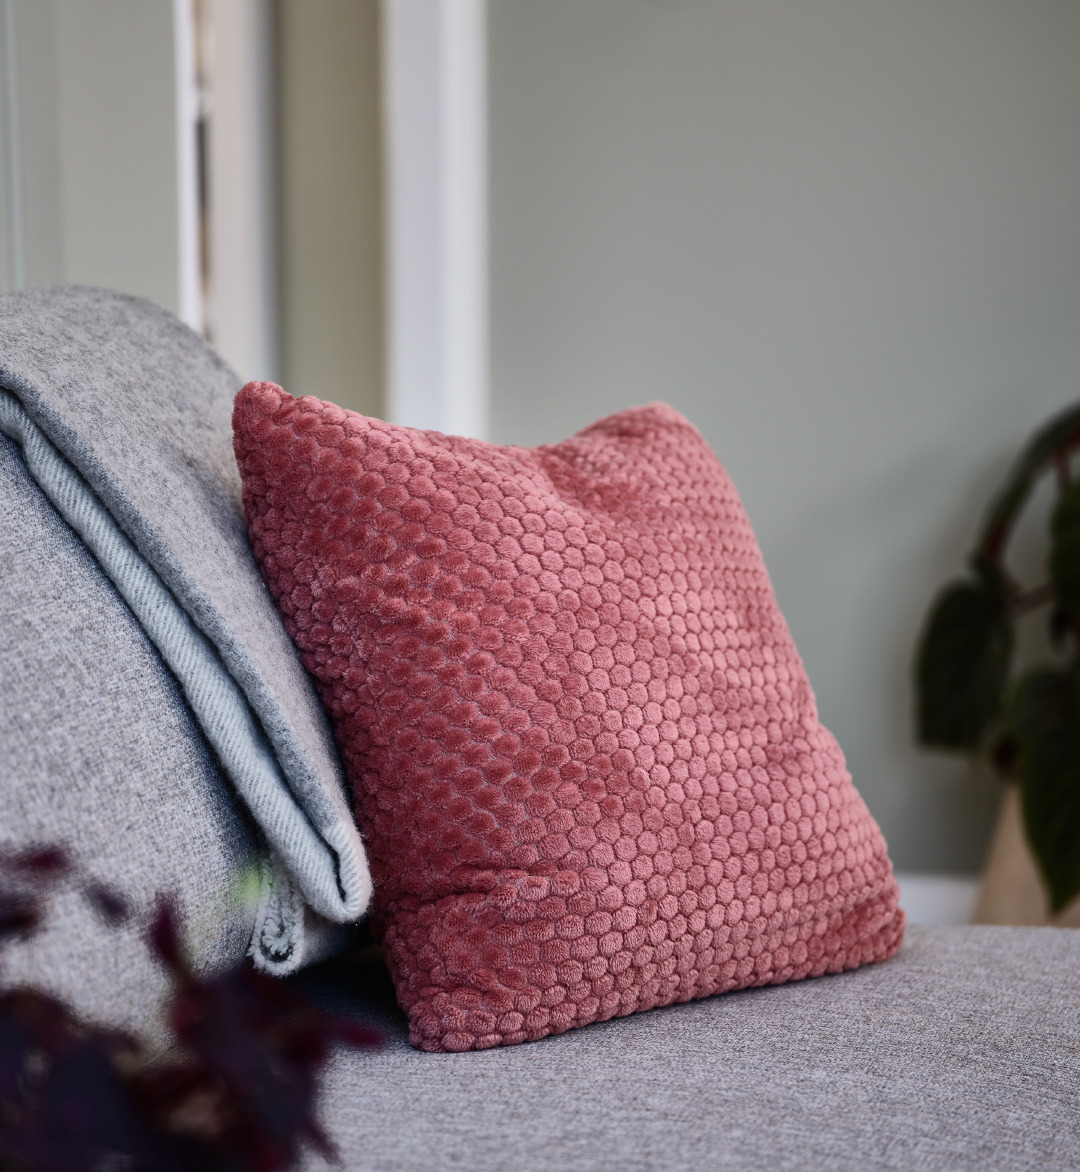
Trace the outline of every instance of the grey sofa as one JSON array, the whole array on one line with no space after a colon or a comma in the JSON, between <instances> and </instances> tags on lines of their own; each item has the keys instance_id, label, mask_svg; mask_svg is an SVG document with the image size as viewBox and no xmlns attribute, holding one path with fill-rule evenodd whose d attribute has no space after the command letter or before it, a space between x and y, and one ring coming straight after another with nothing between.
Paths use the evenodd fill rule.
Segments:
<instances>
[{"instance_id":1,"label":"grey sofa","mask_svg":"<svg viewBox=\"0 0 1080 1172\"><path fill-rule=\"evenodd\" d=\"M0 530L0 850L44 842L65 843L92 874L122 889L142 910L163 890L178 899L195 963L206 971L253 959L383 1030L384 1049L340 1053L327 1074L321 1109L347 1169L1080 1169L1080 934L1065 929L910 928L901 954L887 964L779 988L745 992L608 1022L533 1044L459 1055L414 1052L376 949L318 961L335 947L335 928L366 900L361 852L352 838L328 732L244 545L227 418L238 380L193 334L146 303L92 290L61 290L0 301ZM73 897L60 897L44 932L4 954L2 978L57 991L88 1016L160 1038L161 975L149 959L136 926L107 930ZM254 732L239 748L216 728L218 695L183 659L134 583L147 568L220 659L251 711ZM97 508L131 545L136 569L128 575L91 523ZM31 438L60 459L68 480L50 481ZM327 858L341 898L326 895ZM260 776L250 771L259 751L271 761Z\"/></svg>"}]
</instances>

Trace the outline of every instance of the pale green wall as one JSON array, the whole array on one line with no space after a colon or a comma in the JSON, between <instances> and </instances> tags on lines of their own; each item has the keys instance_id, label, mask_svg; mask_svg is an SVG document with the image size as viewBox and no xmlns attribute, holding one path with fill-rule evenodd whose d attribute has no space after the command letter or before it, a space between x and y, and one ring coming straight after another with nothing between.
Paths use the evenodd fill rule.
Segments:
<instances>
[{"instance_id":1,"label":"pale green wall","mask_svg":"<svg viewBox=\"0 0 1080 1172\"><path fill-rule=\"evenodd\" d=\"M28 287L65 283L106 286L148 297L175 313L179 308L179 261L177 188L177 127L172 0L15 0L19 152L22 166L25 279ZM10 248L5 225L5 258L10 260Z\"/></svg>"},{"instance_id":2,"label":"pale green wall","mask_svg":"<svg viewBox=\"0 0 1080 1172\"><path fill-rule=\"evenodd\" d=\"M909 660L924 606L945 575L956 570L986 495L1028 430L1080 391L1080 4L1054 0L490 0L493 438L529 444L561 437L603 413L656 398L672 401L701 427L739 486L821 706L902 869L970 870L978 866L997 794L960 765L919 754L910 746Z\"/></svg>"},{"instance_id":3,"label":"pale green wall","mask_svg":"<svg viewBox=\"0 0 1080 1172\"><path fill-rule=\"evenodd\" d=\"M144 295L176 313L180 308L177 118L172 0L13 0L17 25L19 126L23 171L26 284L89 283ZM378 0L255 0L270 16L277 53L273 68L276 138L277 256L265 264L278 303L279 342L279 377L292 392L316 394L372 415L383 405L382 194L378 56L379 44ZM0 288L7 287L10 270L5 207L0 210ZM217 236L218 262L232 255ZM250 294L250 310L258 309L260 294ZM251 193L252 215L259 212L255 191ZM213 25L214 4L203 7Z\"/></svg>"},{"instance_id":4,"label":"pale green wall","mask_svg":"<svg viewBox=\"0 0 1080 1172\"><path fill-rule=\"evenodd\" d=\"M280 203L280 257L283 384L293 395L312 394L372 416L383 409L382 192L378 56L379 36L378 0L277 0Z\"/></svg>"}]
</instances>

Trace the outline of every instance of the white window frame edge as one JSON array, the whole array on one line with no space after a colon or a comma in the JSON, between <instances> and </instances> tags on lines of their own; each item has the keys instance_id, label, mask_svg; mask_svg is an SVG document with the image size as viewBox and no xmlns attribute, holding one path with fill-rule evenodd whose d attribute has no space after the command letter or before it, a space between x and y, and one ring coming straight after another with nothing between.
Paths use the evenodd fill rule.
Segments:
<instances>
[{"instance_id":1,"label":"white window frame edge","mask_svg":"<svg viewBox=\"0 0 1080 1172\"><path fill-rule=\"evenodd\" d=\"M191 0L173 0L174 54L176 121L178 289L179 317L192 329L201 333L205 326L200 257L200 236L198 187L197 126L199 115L199 98L196 71L194 15Z\"/></svg>"},{"instance_id":2,"label":"white window frame edge","mask_svg":"<svg viewBox=\"0 0 1080 1172\"><path fill-rule=\"evenodd\" d=\"M203 65L207 69L208 139L206 150L208 205L208 278L204 312L208 339L243 379L278 380L279 376L275 173L274 168L272 4L267 0L212 0L204 5L212 49Z\"/></svg>"},{"instance_id":3,"label":"white window frame edge","mask_svg":"<svg viewBox=\"0 0 1080 1172\"><path fill-rule=\"evenodd\" d=\"M3 276L6 288L13 291L22 289L26 283L25 232L23 214L23 168L20 114L18 34L16 0L0 0L0 39L2 46L3 90L0 100L3 104L3 190L6 272Z\"/></svg>"},{"instance_id":4,"label":"white window frame edge","mask_svg":"<svg viewBox=\"0 0 1080 1172\"><path fill-rule=\"evenodd\" d=\"M488 429L488 334L486 0L381 0L386 233L387 410L393 422L485 439Z\"/></svg>"}]
</instances>

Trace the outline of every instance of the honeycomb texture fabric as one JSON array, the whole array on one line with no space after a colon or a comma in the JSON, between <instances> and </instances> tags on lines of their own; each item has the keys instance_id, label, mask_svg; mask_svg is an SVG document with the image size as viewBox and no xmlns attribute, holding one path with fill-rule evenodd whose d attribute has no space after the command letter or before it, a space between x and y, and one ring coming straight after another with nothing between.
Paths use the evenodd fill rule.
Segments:
<instances>
[{"instance_id":1,"label":"honeycomb texture fabric","mask_svg":"<svg viewBox=\"0 0 1080 1172\"><path fill-rule=\"evenodd\" d=\"M234 438L254 552L335 727L368 849L376 891L373 920L418 1048L459 1051L533 1040L595 1021L749 986L784 983L885 959L898 949L905 924L883 838L851 782L836 742L820 723L806 675L775 600L755 538L731 481L698 432L674 410L657 404L605 418L564 443L533 449L503 447L390 425L264 383L245 386L234 406Z\"/></svg>"}]
</instances>

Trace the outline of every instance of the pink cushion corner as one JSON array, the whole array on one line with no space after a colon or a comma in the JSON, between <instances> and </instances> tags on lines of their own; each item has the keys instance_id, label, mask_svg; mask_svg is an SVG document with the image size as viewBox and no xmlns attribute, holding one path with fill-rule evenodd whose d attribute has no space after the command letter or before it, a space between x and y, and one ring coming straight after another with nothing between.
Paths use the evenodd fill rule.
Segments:
<instances>
[{"instance_id":1,"label":"pink cushion corner","mask_svg":"<svg viewBox=\"0 0 1080 1172\"><path fill-rule=\"evenodd\" d=\"M591 1022L729 990L837 972L889 957L898 949L905 924L883 837L851 782L841 751L817 717L815 701L734 486L698 432L674 410L659 403L609 416L562 443L534 449L503 447L390 425L262 382L242 389L234 408L235 448L255 555L331 718L351 783L375 882L374 921L417 1047L461 1051L534 1039Z\"/></svg>"}]
</instances>

